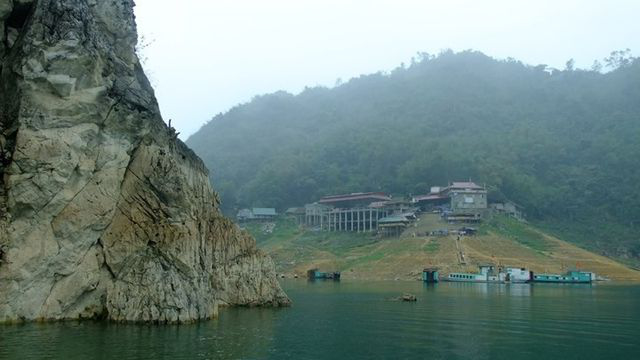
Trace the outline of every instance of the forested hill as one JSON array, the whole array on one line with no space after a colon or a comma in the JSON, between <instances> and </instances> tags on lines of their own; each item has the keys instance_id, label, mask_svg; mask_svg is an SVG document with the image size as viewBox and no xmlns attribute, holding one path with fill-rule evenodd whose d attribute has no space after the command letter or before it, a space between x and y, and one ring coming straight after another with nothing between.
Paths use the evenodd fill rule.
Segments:
<instances>
[{"instance_id":1,"label":"forested hill","mask_svg":"<svg viewBox=\"0 0 640 360\"><path fill-rule=\"evenodd\" d=\"M529 66L514 60L499 61L478 52L467 51L462 53L444 52L437 56L426 56L406 67L400 67L387 74L380 73L358 77L333 88L310 88L295 96L282 92L258 97L214 118L186 142L204 159L211 172L212 181L220 193L224 209L229 212L242 206L272 206L281 209L316 200L322 195L358 191L384 191L398 195L425 193L430 186L470 178L490 187L490 200L510 199L523 206L530 220L582 245L621 258L640 260L640 75L640 62L637 58L611 57L608 64L616 70L605 73L568 68L562 71L550 70L544 66Z\"/></svg>"}]
</instances>

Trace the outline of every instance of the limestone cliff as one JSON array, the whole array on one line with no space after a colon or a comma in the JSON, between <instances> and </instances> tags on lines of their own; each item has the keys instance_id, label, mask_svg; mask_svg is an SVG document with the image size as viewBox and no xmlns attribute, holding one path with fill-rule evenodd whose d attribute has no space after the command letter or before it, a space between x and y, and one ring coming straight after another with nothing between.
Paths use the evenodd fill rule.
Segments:
<instances>
[{"instance_id":1,"label":"limestone cliff","mask_svg":"<svg viewBox=\"0 0 640 360\"><path fill-rule=\"evenodd\" d=\"M206 167L163 122L152 90L135 55L136 33L132 0L0 0L0 133L2 185L0 191L0 321L105 318L116 320L173 322L209 318L216 303L234 305L284 305L289 301L277 282L272 261L255 247L255 241L219 213L216 193L210 188Z\"/></svg>"}]
</instances>

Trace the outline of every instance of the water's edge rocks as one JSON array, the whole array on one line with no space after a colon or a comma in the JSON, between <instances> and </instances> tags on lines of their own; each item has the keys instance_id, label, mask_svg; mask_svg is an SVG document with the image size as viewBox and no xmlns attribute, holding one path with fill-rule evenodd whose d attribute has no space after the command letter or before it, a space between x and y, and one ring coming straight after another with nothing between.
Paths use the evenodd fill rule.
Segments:
<instances>
[{"instance_id":1,"label":"water's edge rocks","mask_svg":"<svg viewBox=\"0 0 640 360\"><path fill-rule=\"evenodd\" d=\"M135 52L137 38L132 0L0 0L0 178L0 322L97 318L125 321L183 322L212 317L217 305L287 305L289 301L277 282L272 260L256 248L255 240L219 213L217 195L209 184L207 171L201 160L177 138L175 131L164 124L152 89L147 80Z\"/></svg>"}]
</instances>

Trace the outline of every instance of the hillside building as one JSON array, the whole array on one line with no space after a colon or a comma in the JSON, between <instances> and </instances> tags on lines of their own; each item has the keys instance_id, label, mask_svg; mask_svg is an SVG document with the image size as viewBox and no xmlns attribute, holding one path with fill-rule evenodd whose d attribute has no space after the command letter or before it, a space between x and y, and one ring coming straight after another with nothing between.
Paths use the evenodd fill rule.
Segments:
<instances>
[{"instance_id":1,"label":"hillside building","mask_svg":"<svg viewBox=\"0 0 640 360\"><path fill-rule=\"evenodd\" d=\"M389 211L382 205L391 200L391 197L381 192L361 192L356 193L326 196L322 198L316 203L306 205L306 225L318 227L320 230L333 231L343 231L366 232L376 231L378 226L378 220L388 215ZM370 206L375 203L377 206Z\"/></svg>"},{"instance_id":2,"label":"hillside building","mask_svg":"<svg viewBox=\"0 0 640 360\"><path fill-rule=\"evenodd\" d=\"M507 201L500 203L493 203L488 206L494 211L492 212L499 214L503 214L514 218L520 221L524 221L523 207L511 201Z\"/></svg>"},{"instance_id":3,"label":"hillside building","mask_svg":"<svg viewBox=\"0 0 640 360\"><path fill-rule=\"evenodd\" d=\"M451 201L451 211L445 214L445 219L450 222L480 222L487 209L487 193L486 189L472 182L452 182L447 188L447 192Z\"/></svg>"},{"instance_id":4,"label":"hillside building","mask_svg":"<svg viewBox=\"0 0 640 360\"><path fill-rule=\"evenodd\" d=\"M275 219L277 215L275 208L253 208L251 209L242 209L237 213L236 217L238 221L267 221Z\"/></svg>"},{"instance_id":5,"label":"hillside building","mask_svg":"<svg viewBox=\"0 0 640 360\"><path fill-rule=\"evenodd\" d=\"M329 212L332 207L316 202L315 203L304 205L305 213L305 225L312 227L319 226L323 230L325 226L329 221L327 214L328 210Z\"/></svg>"},{"instance_id":6,"label":"hillside building","mask_svg":"<svg viewBox=\"0 0 640 360\"><path fill-rule=\"evenodd\" d=\"M331 231L376 232L380 229L380 220L391 215L403 215L403 221L409 222L415 220L414 207L409 202L393 200L390 196L380 192L362 192L356 193L326 196L314 203L305 205L305 224L318 230Z\"/></svg>"},{"instance_id":7,"label":"hillside building","mask_svg":"<svg viewBox=\"0 0 640 360\"><path fill-rule=\"evenodd\" d=\"M295 219L297 224L304 224L305 222L306 210L304 207L290 207L292 208L289 208L285 211L285 215L291 218Z\"/></svg>"},{"instance_id":8,"label":"hillside building","mask_svg":"<svg viewBox=\"0 0 640 360\"><path fill-rule=\"evenodd\" d=\"M378 227L379 233L383 236L398 236L402 234L402 233L412 221L409 217L403 214L398 215L393 215L382 218L378 220Z\"/></svg>"},{"instance_id":9,"label":"hillside building","mask_svg":"<svg viewBox=\"0 0 640 360\"><path fill-rule=\"evenodd\" d=\"M445 187L432 187L429 194L416 196L411 201L423 211L441 210L445 219L450 222L479 222L482 218L487 209L487 193L486 188L470 181L468 182L453 182Z\"/></svg>"},{"instance_id":10,"label":"hillside building","mask_svg":"<svg viewBox=\"0 0 640 360\"><path fill-rule=\"evenodd\" d=\"M361 192L348 194L326 196L320 199L317 203L338 208L347 208L364 207L369 205L374 202L379 202L392 201L391 197L381 192Z\"/></svg>"}]
</instances>

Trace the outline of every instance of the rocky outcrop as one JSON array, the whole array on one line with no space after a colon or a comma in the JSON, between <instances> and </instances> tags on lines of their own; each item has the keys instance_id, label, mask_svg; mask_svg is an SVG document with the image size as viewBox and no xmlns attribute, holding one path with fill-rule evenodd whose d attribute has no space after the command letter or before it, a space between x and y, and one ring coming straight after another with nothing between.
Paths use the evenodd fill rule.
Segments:
<instances>
[{"instance_id":1,"label":"rocky outcrop","mask_svg":"<svg viewBox=\"0 0 640 360\"><path fill-rule=\"evenodd\" d=\"M132 0L0 0L0 82L0 152L2 183L0 190L0 321L106 318L121 321L176 322L210 318L218 305L284 305L289 301L277 282L272 261L256 248L255 241L219 213L217 196L209 186L207 170L199 158L178 139L174 131L163 122L152 90L135 55L136 34Z\"/></svg>"}]
</instances>

